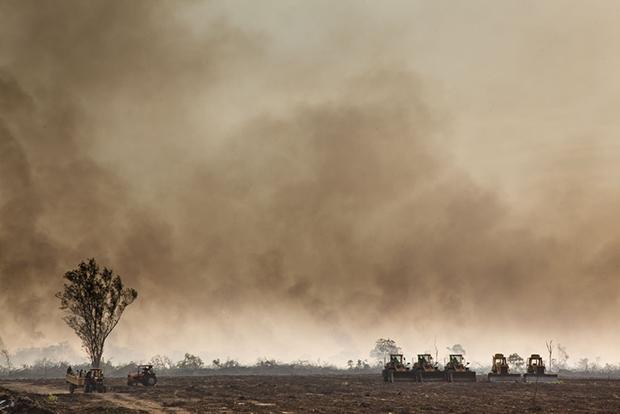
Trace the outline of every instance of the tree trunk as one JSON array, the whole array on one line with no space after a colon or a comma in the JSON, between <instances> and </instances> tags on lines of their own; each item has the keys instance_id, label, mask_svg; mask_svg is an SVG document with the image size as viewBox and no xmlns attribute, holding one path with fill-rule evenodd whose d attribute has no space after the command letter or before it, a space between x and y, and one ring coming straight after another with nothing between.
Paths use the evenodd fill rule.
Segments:
<instances>
[{"instance_id":1,"label":"tree trunk","mask_svg":"<svg viewBox=\"0 0 620 414\"><path fill-rule=\"evenodd\" d=\"M98 353L97 355L94 355L91 362L92 362L92 368L100 368L102 356L102 353Z\"/></svg>"}]
</instances>

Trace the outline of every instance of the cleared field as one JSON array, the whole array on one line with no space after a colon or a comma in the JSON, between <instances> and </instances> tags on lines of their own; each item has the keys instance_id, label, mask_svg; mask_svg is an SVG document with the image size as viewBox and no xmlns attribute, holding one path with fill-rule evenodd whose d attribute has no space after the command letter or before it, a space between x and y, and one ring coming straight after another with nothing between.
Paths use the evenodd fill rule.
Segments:
<instances>
[{"instance_id":1,"label":"cleared field","mask_svg":"<svg viewBox=\"0 0 620 414\"><path fill-rule=\"evenodd\" d=\"M122 379L108 379L109 393L85 395L79 392L72 395L67 393L63 380L48 380L0 382L0 400L10 396L19 403L7 412L71 412L92 413L96 412L209 413L243 412L248 413L421 413L429 412L464 413L512 413L533 412L566 413L620 413L620 380L565 380L558 384L465 383L403 383L385 384L379 376L361 375L357 376L243 376L175 377L161 378L155 388L128 387Z\"/></svg>"}]
</instances>

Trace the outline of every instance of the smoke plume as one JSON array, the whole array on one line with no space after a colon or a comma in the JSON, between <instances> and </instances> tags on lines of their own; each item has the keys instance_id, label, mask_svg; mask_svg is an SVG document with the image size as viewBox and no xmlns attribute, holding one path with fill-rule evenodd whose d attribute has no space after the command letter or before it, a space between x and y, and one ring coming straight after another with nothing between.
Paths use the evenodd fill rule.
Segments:
<instances>
[{"instance_id":1,"label":"smoke plume","mask_svg":"<svg viewBox=\"0 0 620 414\"><path fill-rule=\"evenodd\" d=\"M617 227L614 220L620 198L616 187L618 148L611 139L618 126L608 107L614 98L597 84L607 75L610 88L620 85L614 71L598 65L611 52L600 44L594 52L584 44L618 31L603 23L585 39L572 32L606 13L578 2L587 12L581 19L567 12L564 29L551 26L554 7L538 5L526 14L521 2L471 4L488 19L476 33L476 13L452 11L431 2L336 6L316 2L304 18L284 4L266 3L264 7L292 20L282 25L270 14L246 3L78 1L0 1L0 332L14 346L41 346L72 337L62 324L53 294L62 285L61 274L89 256L112 268L141 293L109 341L119 355L193 352L250 359L262 356L339 358L342 352L364 355L378 336L396 337L408 353L428 347L435 336L447 344L461 343L473 357L486 358L487 353L514 351L491 348L519 344L540 352L544 340L554 336L576 350L583 343L576 331L602 337L601 352L609 351L620 289ZM591 113L598 115L596 127L577 114ZM471 53L464 55L463 35L470 41ZM428 20L436 21L439 32L434 38ZM502 26L499 40L487 35ZM599 90L603 99L587 92Z\"/></svg>"}]
</instances>

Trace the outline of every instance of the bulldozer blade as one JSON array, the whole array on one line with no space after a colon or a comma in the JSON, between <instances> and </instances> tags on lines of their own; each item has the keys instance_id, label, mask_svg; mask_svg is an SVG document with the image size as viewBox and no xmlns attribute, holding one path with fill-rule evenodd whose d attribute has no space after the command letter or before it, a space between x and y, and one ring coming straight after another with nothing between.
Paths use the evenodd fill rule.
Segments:
<instances>
[{"instance_id":1,"label":"bulldozer blade","mask_svg":"<svg viewBox=\"0 0 620 414\"><path fill-rule=\"evenodd\" d=\"M412 371L389 371L384 374L384 378L385 382L394 383L392 382L411 381L418 381L416 373Z\"/></svg>"},{"instance_id":2,"label":"bulldozer blade","mask_svg":"<svg viewBox=\"0 0 620 414\"><path fill-rule=\"evenodd\" d=\"M404 381L417 381L417 379L414 372L396 372L394 376L394 381L399 381L397 382Z\"/></svg>"},{"instance_id":3,"label":"bulldozer blade","mask_svg":"<svg viewBox=\"0 0 620 414\"><path fill-rule=\"evenodd\" d=\"M447 381L447 379L445 373L441 371L418 371L418 381L421 382L442 382Z\"/></svg>"},{"instance_id":4,"label":"bulldozer blade","mask_svg":"<svg viewBox=\"0 0 620 414\"><path fill-rule=\"evenodd\" d=\"M446 373L447 381L450 382L476 382L476 373L474 372L468 371L470 372L448 372Z\"/></svg>"},{"instance_id":5,"label":"bulldozer blade","mask_svg":"<svg viewBox=\"0 0 620 414\"><path fill-rule=\"evenodd\" d=\"M503 375L493 374L488 374L488 378L489 382L521 382L521 375L519 374L507 374Z\"/></svg>"},{"instance_id":6,"label":"bulldozer blade","mask_svg":"<svg viewBox=\"0 0 620 414\"><path fill-rule=\"evenodd\" d=\"M544 374L540 375L532 374L524 374L523 379L525 383L555 383L559 382L557 374Z\"/></svg>"}]
</instances>

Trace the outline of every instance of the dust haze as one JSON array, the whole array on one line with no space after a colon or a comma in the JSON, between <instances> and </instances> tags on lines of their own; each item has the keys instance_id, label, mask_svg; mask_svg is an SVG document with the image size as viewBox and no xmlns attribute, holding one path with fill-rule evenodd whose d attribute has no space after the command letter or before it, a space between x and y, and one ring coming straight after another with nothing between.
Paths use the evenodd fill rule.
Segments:
<instances>
[{"instance_id":1,"label":"dust haze","mask_svg":"<svg viewBox=\"0 0 620 414\"><path fill-rule=\"evenodd\" d=\"M356 356L365 357L377 336L395 338L408 354L460 342L474 359L486 360L491 352L543 352L545 339L554 338L578 353L613 359L618 330L620 242L616 215L620 207L620 125L616 112L620 94L620 30L613 18L616 2L376 2L287 2L1 1L0 6L0 334L9 348L46 346L67 340L80 347L62 320L54 294L62 284L61 274L89 256L117 271L140 294L107 344L106 357L145 359L156 353L175 355L188 351L207 357L321 359L338 363Z\"/></svg>"}]
</instances>

